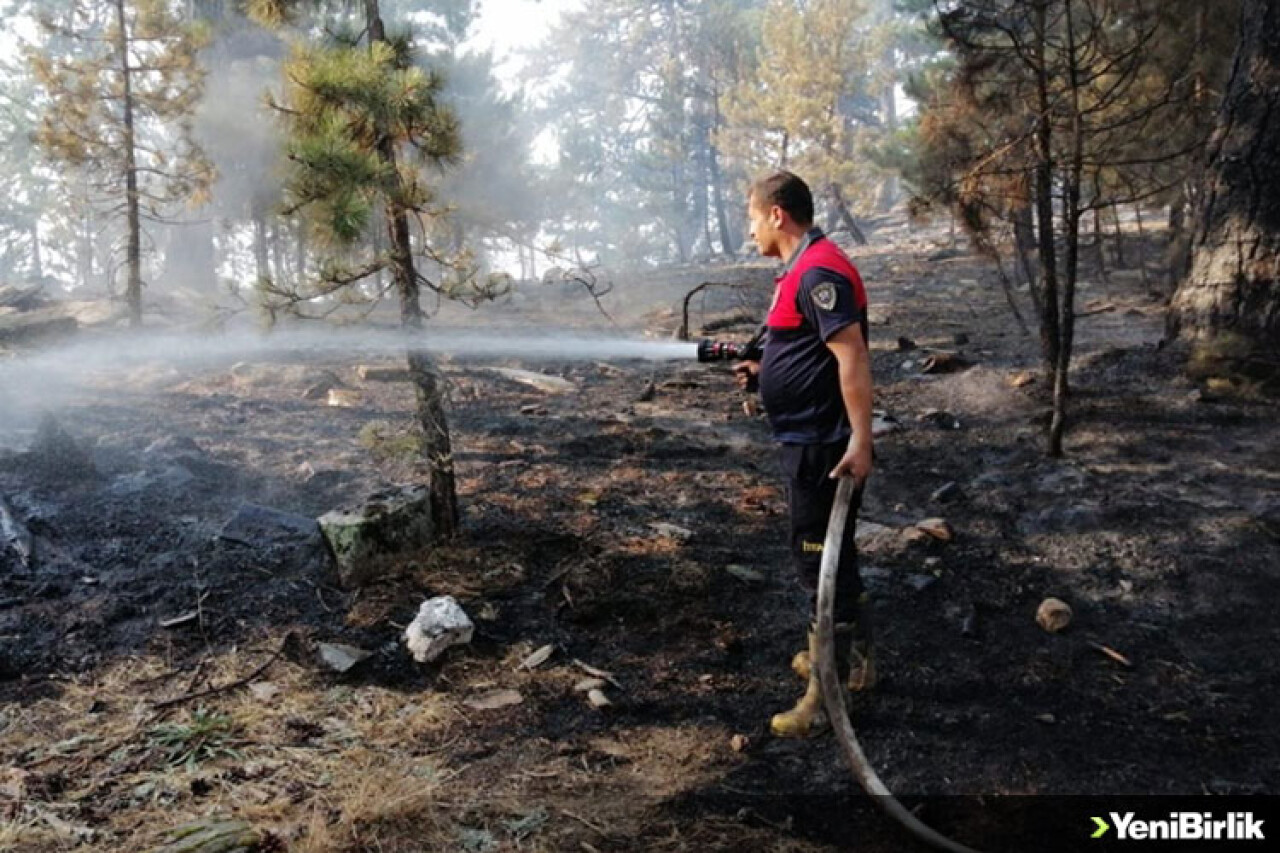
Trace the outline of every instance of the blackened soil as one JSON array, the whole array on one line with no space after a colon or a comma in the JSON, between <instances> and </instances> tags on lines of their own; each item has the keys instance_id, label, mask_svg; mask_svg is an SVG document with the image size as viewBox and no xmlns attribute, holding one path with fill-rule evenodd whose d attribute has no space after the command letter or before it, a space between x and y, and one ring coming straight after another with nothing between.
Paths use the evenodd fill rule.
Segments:
<instances>
[{"instance_id":1,"label":"blackened soil","mask_svg":"<svg viewBox=\"0 0 1280 853\"><path fill-rule=\"evenodd\" d=\"M293 629L309 640L337 640L380 651L371 664L346 681L463 694L478 672L498 679L516 643L555 643L558 655L608 669L622 687L605 713L558 686L530 687L520 708L477 717L447 756L477 779L554 757L601 774L599 783L567 790L547 780L543 793L573 794L581 812L615 827L582 835L599 849L761 848L907 850L914 844L859 799L831 739L791 743L768 737L768 716L789 706L799 688L786 663L803 640L806 602L786 568L784 507L764 422L744 412L726 368L683 364L523 364L574 381L578 392L551 396L464 363L448 365L464 529L458 541L395 562L384 584L357 593L338 589L316 553L300 548L249 548L219 540L218 529L244 500L311 516L422 473L415 461L360 443L360 430L375 419L407 431L413 399L408 386L359 382L350 363L262 365L250 382L225 370L155 381L107 379L57 419L92 456L97 474L54 478L30 456L13 452L0 463L0 491L38 537L36 567L0 575L0 697L18 704L56 688L45 678L149 651L180 660ZM877 443L877 471L861 517L890 529L867 543L862 564L878 610L881 685L854 702L855 726L888 787L905 796L961 794L1275 793L1280 787L1277 730L1280 558L1275 498L1280 466L1274 403L1243 396L1198 394L1175 347L1159 347L1161 299L1129 275L1086 286L1066 458L1046 459L1044 381L1015 381L1038 367L1034 340L1017 332L989 269L969 256L929 261L927 248L867 251L858 259L872 295L877 403L903 426ZM480 625L474 645L442 667L416 667L394 643L424 595L455 593ZM355 409L303 398L323 369L362 394ZM1068 601L1076 619L1058 636L1036 626L1036 607L1048 595ZM947 519L955 541L908 544L898 531L928 516ZM919 361L930 350L958 350L977 366L961 373L922 375ZM645 761L645 748L688 741L682 761ZM198 619L168 630L158 622L192 610ZM945 503L930 497L950 482L960 491ZM944 831L984 832L957 818ZM899 335L924 349L898 351Z\"/></svg>"}]
</instances>

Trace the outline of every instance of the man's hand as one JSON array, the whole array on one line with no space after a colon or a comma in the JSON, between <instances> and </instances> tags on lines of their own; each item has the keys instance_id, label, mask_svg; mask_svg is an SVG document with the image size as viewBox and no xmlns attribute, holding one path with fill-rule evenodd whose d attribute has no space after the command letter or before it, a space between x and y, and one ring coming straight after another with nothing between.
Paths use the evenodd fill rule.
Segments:
<instances>
[{"instance_id":1,"label":"man's hand","mask_svg":"<svg viewBox=\"0 0 1280 853\"><path fill-rule=\"evenodd\" d=\"M855 440L830 474L831 479L837 479L841 477L852 477L859 486L864 485L871 473L873 465L871 442Z\"/></svg>"},{"instance_id":2,"label":"man's hand","mask_svg":"<svg viewBox=\"0 0 1280 853\"><path fill-rule=\"evenodd\" d=\"M737 387L743 391L752 392L758 391L760 365L759 361L748 360L737 363L733 368Z\"/></svg>"}]
</instances>

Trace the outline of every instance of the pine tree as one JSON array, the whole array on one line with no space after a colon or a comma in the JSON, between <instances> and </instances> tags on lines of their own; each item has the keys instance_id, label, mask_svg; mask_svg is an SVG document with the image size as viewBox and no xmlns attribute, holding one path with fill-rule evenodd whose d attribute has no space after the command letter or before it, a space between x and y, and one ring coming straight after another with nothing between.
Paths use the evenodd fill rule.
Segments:
<instances>
[{"instance_id":1,"label":"pine tree","mask_svg":"<svg viewBox=\"0 0 1280 853\"><path fill-rule=\"evenodd\" d=\"M860 145L860 131L877 124L878 96L870 90L870 58L860 41L858 27L868 10L864 0L773 0L764 12L756 70L734 89L726 106L727 128L721 133L725 148L751 173L783 167L802 175L828 207L831 231L847 230L859 237L861 233L851 215L850 204L866 208L875 202L876 172Z\"/></svg>"},{"instance_id":2,"label":"pine tree","mask_svg":"<svg viewBox=\"0 0 1280 853\"><path fill-rule=\"evenodd\" d=\"M93 190L125 221L125 297L132 326L141 325L143 220L159 221L178 204L202 202L214 172L190 136L190 117L201 92L203 75L196 58L204 39L199 30L181 22L165 0L103 0L61 22L44 19L45 28L80 44L78 55L65 57L33 52L29 55L35 74L50 100L36 139L51 158L91 175Z\"/></svg>"},{"instance_id":3,"label":"pine tree","mask_svg":"<svg viewBox=\"0 0 1280 853\"><path fill-rule=\"evenodd\" d=\"M285 66L286 89L278 105L287 129L287 154L291 167L286 186L291 211L307 213L321 237L336 250L325 268L325 284L306 299L338 295L385 270L399 299L401 326L411 330L422 326L421 289L465 299L492 295L492 288L478 286L470 264L451 264L427 242L429 221L438 214L428 172L456 162L461 154L460 130L454 113L441 102L443 77L416 62L412 31L389 33L377 0L363 0L362 28L351 34L336 31L323 43L298 43ZM409 358L418 390L419 415L424 430L423 451L430 464L435 529L444 537L457 531L458 514L451 445L440 379L425 352L411 352ZM250 10L258 20L278 26L310 4L296 0L251 0ZM455 278L432 281L420 271L419 255L454 268ZM354 264L346 262L354 253L364 257ZM419 240L413 238L414 224L419 224Z\"/></svg>"}]
</instances>

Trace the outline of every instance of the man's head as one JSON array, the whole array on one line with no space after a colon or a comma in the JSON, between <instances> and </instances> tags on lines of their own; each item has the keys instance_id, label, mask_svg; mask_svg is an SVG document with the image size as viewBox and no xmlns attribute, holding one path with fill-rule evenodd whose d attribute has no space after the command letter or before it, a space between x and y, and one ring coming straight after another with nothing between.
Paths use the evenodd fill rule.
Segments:
<instances>
[{"instance_id":1,"label":"man's head","mask_svg":"<svg viewBox=\"0 0 1280 853\"><path fill-rule=\"evenodd\" d=\"M786 237L799 240L813 224L814 206L810 188L802 179L790 172L783 170L761 177L752 183L748 197L748 208L751 237L763 256L782 257L781 243Z\"/></svg>"}]
</instances>

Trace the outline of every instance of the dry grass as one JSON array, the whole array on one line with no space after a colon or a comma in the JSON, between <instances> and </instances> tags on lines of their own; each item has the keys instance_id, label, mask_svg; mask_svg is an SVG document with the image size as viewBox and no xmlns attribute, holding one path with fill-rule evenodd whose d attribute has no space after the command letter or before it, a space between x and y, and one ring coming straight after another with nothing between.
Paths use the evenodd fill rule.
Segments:
<instances>
[{"instance_id":1,"label":"dry grass","mask_svg":"<svg viewBox=\"0 0 1280 853\"><path fill-rule=\"evenodd\" d=\"M207 658L198 669L174 669L158 658L135 658L64 684L56 697L4 709L0 767L24 767L22 790L12 797L0 792L0 848L42 853L78 849L143 851L153 849L171 827L215 816L247 821L299 853L444 850L535 851L615 849L618 841L645 831L656 817L648 805L709 783L738 757L726 749L729 732L706 726L620 728L576 758L544 740L494 739L493 718L462 707L461 699L495 685L520 690L528 698L511 719L532 719L539 697L572 695L584 672L559 652L532 672L517 667L544 639L531 637L494 662L459 657L448 665L456 692L407 694L372 685L342 685L301 665L280 658L251 687L216 694L195 702L157 713L151 703L243 677L260 665L276 641ZM183 730L216 715L225 748L199 753L195 761L174 763L154 734L160 724ZM485 744L498 750L485 759L458 764L452 757ZM88 843L75 836L80 831L93 831Z\"/></svg>"},{"instance_id":2,"label":"dry grass","mask_svg":"<svg viewBox=\"0 0 1280 853\"><path fill-rule=\"evenodd\" d=\"M334 687L304 667L277 660L255 686L208 697L202 710L183 706L166 713L152 711L151 702L205 686L232 682L262 663L262 655L236 651L206 659L196 679L188 671L174 672L158 659L133 659L64 685L58 696L5 710L5 738L0 765L23 768L22 784L0 795L0 849L61 850L78 846L68 827L94 830L93 849L144 850L153 846L167 828L214 814L231 814L277 833L295 850L315 851L420 849L425 837L447 828L432 805L449 769L430 753L442 743L459 718L441 698L428 694L407 697L375 686ZM155 735L162 725L172 731L198 730L211 719L217 719L215 748L194 751L192 762L172 762L172 753ZM398 837L412 838L413 847L396 847ZM45 816L52 814L66 825L52 827Z\"/></svg>"}]
</instances>

